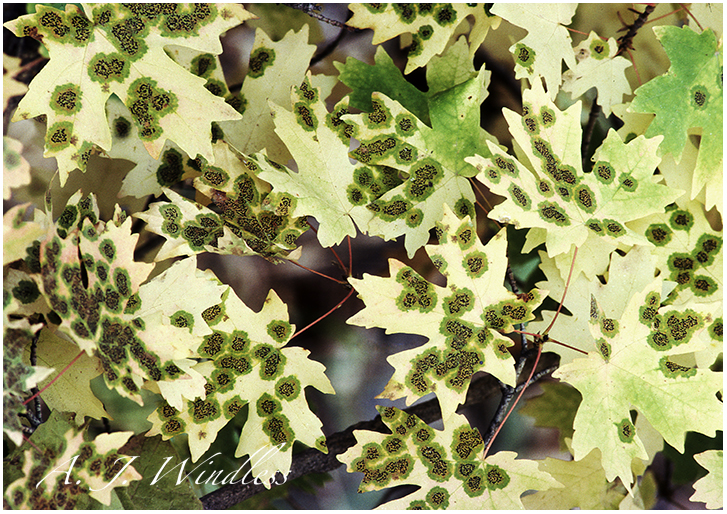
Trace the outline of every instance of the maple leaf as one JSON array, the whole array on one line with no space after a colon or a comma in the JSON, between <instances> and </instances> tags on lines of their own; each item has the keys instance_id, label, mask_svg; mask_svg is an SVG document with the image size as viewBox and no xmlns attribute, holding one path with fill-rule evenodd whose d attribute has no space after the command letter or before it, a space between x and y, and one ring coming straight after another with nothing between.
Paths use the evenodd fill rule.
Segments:
<instances>
[{"instance_id":1,"label":"maple leaf","mask_svg":"<svg viewBox=\"0 0 727 514\"><path fill-rule=\"evenodd\" d=\"M492 8L491 12L517 26L524 28L529 33L521 41L511 46L509 50L514 55L516 79L528 78L533 88L541 75L545 80L550 98L554 100L561 84L562 61L572 70L576 67L576 62L571 45L571 38L564 25L570 24L578 4L542 4L498 3Z\"/></svg>"},{"instance_id":2,"label":"maple leaf","mask_svg":"<svg viewBox=\"0 0 727 514\"><path fill-rule=\"evenodd\" d=\"M211 333L201 316L202 311L217 303L224 289L211 273L197 270L195 258L181 261L143 285L154 264L133 261L133 252L138 235L131 235L131 220L118 209L110 222L98 222L98 209L92 196L82 200L80 190L69 201L56 224L50 226L47 237L40 246L40 269L43 292L50 306L59 317L59 329L87 353L100 359L107 385L124 396L140 402L138 391L145 378L159 383L181 381L176 386L165 390L167 399L178 405L183 397L195 398L203 389L203 378L189 370L200 336ZM191 287L196 293L194 297L185 294Z\"/></svg>"},{"instance_id":3,"label":"maple leaf","mask_svg":"<svg viewBox=\"0 0 727 514\"><path fill-rule=\"evenodd\" d=\"M635 246L624 257L615 252L604 255L609 262L609 267L575 275L571 280L563 305L569 312L570 316L560 313L559 321L550 328L549 336L580 350L587 351L593 348L594 340L590 330L590 299L592 295L598 300L599 305L609 318L618 319L622 316L627 305L627 300L651 283L656 272L656 260L648 246ZM536 287L550 291L549 296L559 303L563 298L568 270L558 267L556 259L551 259L543 252L539 252L541 259L540 268L548 280L536 283ZM554 315L552 311L543 311L543 319L530 322L527 329L532 332L544 332L549 325ZM550 350L561 355L561 365L570 362L581 354L569 348L558 345L548 345ZM595 260L595 256L581 253L580 248L576 261L585 260ZM605 284L594 277L601 276L606 280ZM661 291L664 296L670 291Z\"/></svg>"},{"instance_id":4,"label":"maple leaf","mask_svg":"<svg viewBox=\"0 0 727 514\"><path fill-rule=\"evenodd\" d=\"M429 231L442 216L441 206L446 203L461 216L474 215L474 194L467 178L475 174L477 170L462 160L481 148L488 136L480 127L480 104L486 95L486 84L490 74L484 68L457 85L457 79L446 77L445 69L449 69L453 76L462 78L449 67L466 46L462 40L460 44L452 47L451 60L443 60L428 77L439 87L453 86L448 89L434 93L427 99L432 125L431 129L396 102L379 93L373 93L373 113L343 118L356 124L355 136L362 144L350 154L361 163L390 166L408 174L408 179L366 207L376 215L367 225L368 233L391 239L405 234L405 247L410 257L429 240Z\"/></svg>"},{"instance_id":5,"label":"maple leaf","mask_svg":"<svg viewBox=\"0 0 727 514\"><path fill-rule=\"evenodd\" d=\"M289 210L293 217L315 216L319 223L318 240L322 246L327 247L340 243L345 236L356 236L355 224L365 228L372 213L363 206L367 203L365 194L355 186L355 177L365 172L363 166L352 165L347 157L351 129L340 117L348 112L346 98L338 103L332 113L328 112L318 89L310 84L310 73L300 87L294 87L291 93L291 103L294 113L271 102L277 134L286 144L298 166L297 173L275 163L262 153L255 156L255 162L261 168L257 173L259 178L271 184L275 190L288 194L294 201Z\"/></svg>"},{"instance_id":6,"label":"maple leaf","mask_svg":"<svg viewBox=\"0 0 727 514\"><path fill-rule=\"evenodd\" d=\"M3 199L8 201L11 197L11 189L18 188L31 183L30 165L22 155L23 146L21 142L8 136L3 136L3 157L4 161L3 178Z\"/></svg>"},{"instance_id":7,"label":"maple leaf","mask_svg":"<svg viewBox=\"0 0 727 514\"><path fill-rule=\"evenodd\" d=\"M197 460L210 446L217 434L245 405L249 404L248 417L241 434L235 456L252 455L259 451L265 452L277 446L268 459L253 461L252 473L268 486L276 470L286 475L290 469L293 441L298 441L326 452L325 439L320 429L321 423L309 409L304 392L305 387L312 386L324 393L335 393L325 375L323 365L307 358L309 351L299 348L285 346L293 334L294 327L289 323L286 306L272 290L269 294L260 313L254 313L229 288L223 296L223 302L205 313L207 323L213 328L213 332L204 338L197 351L199 356L211 359L195 365L194 369L206 378L205 395L176 408L164 403L148 417L153 426L147 435L161 434L165 440L182 433L188 434L192 461Z\"/></svg>"},{"instance_id":8,"label":"maple leaf","mask_svg":"<svg viewBox=\"0 0 727 514\"><path fill-rule=\"evenodd\" d=\"M28 88L26 84L25 84L15 79L21 70L21 59L3 54L3 111L8 110L9 100L13 97L23 95L27 92Z\"/></svg>"},{"instance_id":9,"label":"maple leaf","mask_svg":"<svg viewBox=\"0 0 727 514\"><path fill-rule=\"evenodd\" d=\"M704 467L709 472L706 476L696 481L694 484L695 493L689 499L693 502L698 501L706 504L706 509L721 509L723 506L723 450L709 450L695 455L694 458L700 466Z\"/></svg>"},{"instance_id":10,"label":"maple leaf","mask_svg":"<svg viewBox=\"0 0 727 514\"><path fill-rule=\"evenodd\" d=\"M228 121L220 123L220 127L225 133L227 142L243 154L251 155L265 149L269 158L276 162L287 163L291 156L289 149L274 131L274 120L271 116L269 102L286 107L292 86L299 86L305 78L307 68L317 46L308 44L309 28L305 23L297 33L292 30L288 31L280 41L272 41L261 28L255 30L255 40L251 50L248 71L242 86L240 97L244 115L241 121Z\"/></svg>"},{"instance_id":11,"label":"maple leaf","mask_svg":"<svg viewBox=\"0 0 727 514\"><path fill-rule=\"evenodd\" d=\"M716 394L722 387L721 375L706 369L699 369L679 364L681 356L698 350L705 344L693 335L702 330L712 321L710 314L704 315L692 309L677 310L668 306L660 308L662 278L657 278L640 293L631 298L620 319L607 318L593 297L591 301L591 327L597 350L558 369L552 375L578 388L583 398L574 421L573 451L575 459L580 460L595 448L600 449L608 481L618 477L629 490L633 482L631 464L633 458L648 459L648 454L631 418L630 409L634 408L649 421L670 445L683 452L685 431L695 431L712 436L722 428L722 405Z\"/></svg>"},{"instance_id":12,"label":"maple leaf","mask_svg":"<svg viewBox=\"0 0 727 514\"><path fill-rule=\"evenodd\" d=\"M107 506L111 504L114 487L123 487L143 477L130 464L127 456L120 454L118 449L132 436L134 432L119 432L98 435L93 441L84 441L84 434L55 411L48 420L39 426L30 439L35 447L25 450L17 449L21 455L23 476L8 485L4 497L6 504L18 509L77 509L98 508L98 503L93 504L93 499ZM114 482L113 487L106 487ZM36 449L41 450L39 456Z\"/></svg>"},{"instance_id":13,"label":"maple leaf","mask_svg":"<svg viewBox=\"0 0 727 514\"><path fill-rule=\"evenodd\" d=\"M523 117L504 109L504 114L515 141L522 151L521 162L516 161L488 141L493 157L486 159L478 155L465 159L481 170L477 178L507 200L491 210L489 217L521 227L534 227L546 229L545 240L549 257L569 251L572 245L578 247L600 238L612 246L618 244L648 244L646 238L628 228L625 223L660 211L682 193L656 183L653 173L660 160L656 154L660 136L649 140L640 136L625 145L612 129L593 157L595 164L592 173L584 174L581 167L580 143L581 139L580 113L582 108L578 102L563 113L549 100L540 83L536 80L532 89L523 92Z\"/></svg>"},{"instance_id":14,"label":"maple leaf","mask_svg":"<svg viewBox=\"0 0 727 514\"><path fill-rule=\"evenodd\" d=\"M31 325L26 318L15 320L11 320L8 315L13 310L13 304L18 301L8 297L3 306L3 364L4 368L3 377L3 430L10 440L18 446L23 442L23 427L20 416L26 412L27 408L23 403L28 391L53 372L53 368L48 368L40 366L30 366L22 360L23 351L31 344L37 331L41 328L40 324L36 325Z\"/></svg>"},{"instance_id":15,"label":"maple leaf","mask_svg":"<svg viewBox=\"0 0 727 514\"><path fill-rule=\"evenodd\" d=\"M95 356L91 357L85 354L75 361L79 348L46 329L42 329L37 342L36 357L38 363L49 368L53 368L58 372L65 369L73 361L73 365L58 378L54 376L39 381L39 388L43 388L42 399L51 410L75 413L75 423L80 426L86 416L96 419L110 418L103 405L91 390L90 381L103 371L100 361ZM30 362L30 348L25 348L24 361ZM45 388L51 382L51 378L56 379L53 384Z\"/></svg>"},{"instance_id":16,"label":"maple leaf","mask_svg":"<svg viewBox=\"0 0 727 514\"><path fill-rule=\"evenodd\" d=\"M375 45L401 34L411 34L411 44L408 51L408 57L405 74L409 73L418 67L425 66L433 56L443 52L459 25L468 17L474 18L474 23L469 36L471 61L477 48L481 45L490 29L497 29L501 20L496 16L491 16L483 4L357 4L353 3L348 5L354 15L347 21L347 25L363 29L370 28L375 32L372 42Z\"/></svg>"},{"instance_id":17,"label":"maple leaf","mask_svg":"<svg viewBox=\"0 0 727 514\"><path fill-rule=\"evenodd\" d=\"M662 153L672 154L678 163L688 137L688 130L697 127L701 127L701 140L691 188L692 200L705 186L707 190L707 210L716 204L717 194L722 191L723 153L722 147L723 115L722 48L711 28L699 34L689 27L660 26L653 29L669 58L671 66L667 73L648 82L637 89L630 109L635 112L655 113L656 117L646 132L647 138L657 133L665 136L660 148Z\"/></svg>"},{"instance_id":18,"label":"maple leaf","mask_svg":"<svg viewBox=\"0 0 727 514\"><path fill-rule=\"evenodd\" d=\"M383 489L388 486L411 484L420 486L419 490L400 499L384 504L381 509L523 509L520 497L526 490L542 490L562 486L547 473L540 471L535 461L517 460L515 452L500 452L482 459L483 442L479 432L471 427L464 416L453 414L444 420L444 430L434 430L415 415L409 414L394 407L378 407L383 422L391 430L391 434L355 430L356 445L337 458L348 466L348 472L363 472L364 476L358 492Z\"/></svg>"},{"instance_id":19,"label":"maple leaf","mask_svg":"<svg viewBox=\"0 0 727 514\"><path fill-rule=\"evenodd\" d=\"M168 187L182 180L194 177L199 174L195 161L189 158L177 144L168 139L162 148L158 159L151 156L144 146L144 142L139 136L139 131L128 108L116 97L112 97L106 104L106 113L112 133L112 148L105 154L110 158L127 160L136 164L124 177L118 196L123 197L128 195L141 198L151 194L157 196L161 194L164 187Z\"/></svg>"},{"instance_id":20,"label":"maple leaf","mask_svg":"<svg viewBox=\"0 0 727 514\"><path fill-rule=\"evenodd\" d=\"M377 91L398 102L423 122L430 126L429 109L426 95L405 79L402 73L383 47L378 46L374 58L374 65L370 65L352 57L348 57L344 63L334 62L334 65L339 72L339 80L353 91L348 95L350 107L367 112L373 112L373 106L371 100L372 93Z\"/></svg>"},{"instance_id":21,"label":"maple leaf","mask_svg":"<svg viewBox=\"0 0 727 514\"><path fill-rule=\"evenodd\" d=\"M436 392L445 418L464 402L471 375L478 371L487 371L506 384L515 385L514 360L506 348L514 343L497 331L508 332L516 324L533 319L532 310L540 304L545 292L534 289L520 299L503 287L506 264L506 230L501 230L485 247L478 239L475 227L469 219L460 220L446 207L444 217L436 230L441 233L439 245L426 245L426 250L435 266L449 280L446 288L429 283L409 267L393 259L389 261L390 277L386 278L364 274L363 279L348 279L367 306L346 322L360 326L385 328L387 333L411 333L426 336L430 341L423 346L390 356L388 360L396 371L379 397L391 399L405 397L408 404L431 392Z\"/></svg>"},{"instance_id":22,"label":"maple leaf","mask_svg":"<svg viewBox=\"0 0 727 514\"><path fill-rule=\"evenodd\" d=\"M631 88L624 74L625 69L631 66L631 62L623 57L615 55L618 51L618 45L614 37L607 40L601 39L595 32L591 32L588 38L574 48L576 59L575 67L563 73L563 81L562 90L571 93L571 98L575 100L594 86L597 90L597 102L602 108L605 115L611 115L611 106L622 102L623 96L631 94Z\"/></svg>"},{"instance_id":23,"label":"maple leaf","mask_svg":"<svg viewBox=\"0 0 727 514\"><path fill-rule=\"evenodd\" d=\"M683 208L673 205L668 207L662 212L653 214L632 224L632 228L641 232L654 246L652 253L656 258L658 268L667 275L667 279L678 284L670 296L671 304L685 306L695 303L700 304L722 301L723 238L722 233L712 230L700 203L692 201L685 204Z\"/></svg>"},{"instance_id":24,"label":"maple leaf","mask_svg":"<svg viewBox=\"0 0 727 514\"><path fill-rule=\"evenodd\" d=\"M173 140L189 154L212 158L209 120L238 119L239 113L203 88L204 79L188 74L165 54L164 45L184 45L203 52L222 53L219 34L253 16L240 6L205 4L184 7L180 4L132 4L128 6L119 4L84 5L82 10L70 3L64 11L39 5L36 12L6 23L6 27L19 36L32 36L41 40L48 50L50 61L34 79L12 120L26 119L44 114L48 120L45 157L57 157L62 185L75 167L84 170L94 145L110 151L111 137L104 110L105 103L112 94L117 95L132 112L145 146L153 158L157 158L167 138ZM56 85L52 90L47 84Z\"/></svg>"}]
</instances>

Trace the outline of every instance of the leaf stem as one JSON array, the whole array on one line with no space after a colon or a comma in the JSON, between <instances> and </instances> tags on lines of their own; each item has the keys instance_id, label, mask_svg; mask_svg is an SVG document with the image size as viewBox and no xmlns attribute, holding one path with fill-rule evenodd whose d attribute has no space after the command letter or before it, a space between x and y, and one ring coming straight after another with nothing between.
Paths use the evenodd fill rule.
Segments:
<instances>
[{"instance_id":1,"label":"leaf stem","mask_svg":"<svg viewBox=\"0 0 727 514\"><path fill-rule=\"evenodd\" d=\"M704 28L699 22L696 18L686 6L685 4L681 3L679 4L687 13L697 24L702 31L706 30Z\"/></svg>"},{"instance_id":2,"label":"leaf stem","mask_svg":"<svg viewBox=\"0 0 727 514\"><path fill-rule=\"evenodd\" d=\"M334 247L329 247L329 248L332 252L336 258L342 270L348 275L348 270L347 272L346 268L338 254L333 248ZM317 235L318 231L310 222L306 222L316 235Z\"/></svg>"},{"instance_id":3,"label":"leaf stem","mask_svg":"<svg viewBox=\"0 0 727 514\"><path fill-rule=\"evenodd\" d=\"M355 290L352 287L348 294L339 302L332 308L327 312L308 325L301 329L291 336L291 339L299 335L319 322L325 318L332 313L348 300Z\"/></svg>"},{"instance_id":4,"label":"leaf stem","mask_svg":"<svg viewBox=\"0 0 727 514\"><path fill-rule=\"evenodd\" d=\"M555 315L551 322L546 329L542 334L543 336L547 334L554 324L562 308L564 300L566 296L569 286L571 279L575 261L578 250L578 248L576 245L574 252L570 268L568 277L562 298L559 305Z\"/></svg>"},{"instance_id":5,"label":"leaf stem","mask_svg":"<svg viewBox=\"0 0 727 514\"><path fill-rule=\"evenodd\" d=\"M340 284L347 284L347 282L340 280L334 278L324 274L306 266L299 263L295 261L290 260L287 262L290 262L295 265L310 272Z\"/></svg>"},{"instance_id":6,"label":"leaf stem","mask_svg":"<svg viewBox=\"0 0 727 514\"><path fill-rule=\"evenodd\" d=\"M494 441L507 420L530 383L541 356L542 350L542 345L537 345L537 353L534 365L526 381L524 382L520 392L507 413L502 421L498 426L494 433L487 443L483 453L482 459L484 460Z\"/></svg>"},{"instance_id":7,"label":"leaf stem","mask_svg":"<svg viewBox=\"0 0 727 514\"><path fill-rule=\"evenodd\" d=\"M552 342L583 354L588 355L588 352L561 342L552 338L548 336L546 342ZM528 332L517 330L512 331L520 334L530 336L536 338L540 338L542 334L536 334Z\"/></svg>"},{"instance_id":8,"label":"leaf stem","mask_svg":"<svg viewBox=\"0 0 727 514\"><path fill-rule=\"evenodd\" d=\"M46 390L58 380L85 352L84 350L81 350L77 356L73 358L73 360L55 377L45 386L32 396L23 402L23 405L27 405L31 401L33 400Z\"/></svg>"}]
</instances>

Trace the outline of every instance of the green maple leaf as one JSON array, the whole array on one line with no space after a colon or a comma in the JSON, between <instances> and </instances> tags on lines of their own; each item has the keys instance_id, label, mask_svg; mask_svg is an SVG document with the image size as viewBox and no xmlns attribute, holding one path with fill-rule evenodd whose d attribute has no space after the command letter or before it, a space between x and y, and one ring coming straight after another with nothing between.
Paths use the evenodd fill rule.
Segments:
<instances>
[{"instance_id":1,"label":"green maple leaf","mask_svg":"<svg viewBox=\"0 0 727 514\"><path fill-rule=\"evenodd\" d=\"M162 434L164 440L182 433L187 433L193 462L209 448L218 431L232 419L244 405L249 404L248 416L234 456L252 455L261 450L264 454L274 446L278 447L267 459L254 461L252 472L266 484L277 469L286 475L290 469L293 442L298 441L326 452L325 439L320 429L321 423L309 409L304 391L308 385L326 393L335 393L325 375L323 365L307 358L309 351L300 348L285 347L293 334L294 327L288 322L287 308L274 292L270 292L260 312L255 314L229 288L223 296L223 302L205 313L207 322L213 329L212 334L205 336L197 351L199 356L211 359L195 365L194 370L206 378L205 395L176 408L164 403L149 418L153 425L148 435Z\"/></svg>"},{"instance_id":2,"label":"green maple leaf","mask_svg":"<svg viewBox=\"0 0 727 514\"><path fill-rule=\"evenodd\" d=\"M695 492L689 499L693 502L698 501L706 504L706 509L721 509L723 506L723 450L710 450L694 455L694 459L703 467L708 470L708 474L694 483Z\"/></svg>"},{"instance_id":3,"label":"green maple leaf","mask_svg":"<svg viewBox=\"0 0 727 514\"><path fill-rule=\"evenodd\" d=\"M631 88L624 72L631 65L630 61L621 56L617 56L618 44L614 38L610 38L606 41L600 38L595 32L591 32L588 38L575 47L576 66L564 73L562 90L571 93L571 98L575 100L594 86L597 91L597 101L607 116L611 114L611 106L622 102L624 95L631 95Z\"/></svg>"},{"instance_id":4,"label":"green maple leaf","mask_svg":"<svg viewBox=\"0 0 727 514\"><path fill-rule=\"evenodd\" d=\"M427 245L426 250L433 263L448 280L448 287L440 287L426 281L411 268L393 259L389 261L391 277L385 278L364 274L363 279L349 279L367 307L347 321L358 326L385 328L387 333L412 333L429 337L429 342L421 347L401 352L387 358L396 371L379 397L393 399L405 397L409 403L431 392L436 392L445 418L464 402L471 375L478 371L489 372L505 383L515 385L514 361L506 348L514 343L497 331L508 332L516 324L533 319L532 310L542 302L544 292L534 289L520 299L503 287L506 264L506 231L502 230L485 246L478 240L475 227L469 219L460 220L446 207L445 214L437 229L441 234L439 245Z\"/></svg>"},{"instance_id":5,"label":"green maple leaf","mask_svg":"<svg viewBox=\"0 0 727 514\"><path fill-rule=\"evenodd\" d=\"M591 327L597 350L558 369L553 376L577 387L583 398L574 421L573 447L575 459L580 460L597 447L602 453L602 463L609 481L618 476L629 490L633 481L631 464L633 458L648 459L648 454L630 415L630 409L634 408L650 422L669 444L683 452L685 431L696 431L712 436L722 428L722 405L716 395L722 386L721 374L680 364L682 356L701 349L705 344L694 336L712 321L711 315L699 313L692 309L659 308L661 300L661 278L657 278L640 293L632 297L619 320L606 317L594 297L591 302Z\"/></svg>"},{"instance_id":6,"label":"green maple leaf","mask_svg":"<svg viewBox=\"0 0 727 514\"><path fill-rule=\"evenodd\" d=\"M428 97L428 103L432 129L427 126L396 102L379 93L373 93L373 113L343 118L356 124L355 136L362 144L350 155L364 164L390 166L407 174L409 179L367 206L376 216L368 223L368 233L391 239L405 234L405 246L410 257L429 240L429 231L442 216L442 205L447 204L461 216L474 215L474 195L467 177L473 176L477 170L463 160L483 147L488 135L480 129L480 104L486 95L486 84L489 74L484 68L461 83L453 84L455 78L446 79L444 70L456 61L465 45L463 41L453 47L451 60L443 60L430 76L438 87L453 86Z\"/></svg>"},{"instance_id":7,"label":"green maple leaf","mask_svg":"<svg viewBox=\"0 0 727 514\"><path fill-rule=\"evenodd\" d=\"M92 196L82 200L80 190L69 201L56 224L52 225L46 238L40 246L40 269L43 295L60 320L59 329L87 353L100 359L107 385L125 396L141 402L138 391L145 379L157 382L168 400L177 405L182 404L180 395L193 398L202 392L204 381L200 375L190 371L199 337L211 333L201 315L202 311L218 302L224 289L211 273L197 270L195 259L187 259L176 263L169 269L142 285L153 268L153 264L133 261L133 253L138 235L131 235L131 218L126 218L118 207L112 221L98 222L98 209ZM180 392L166 384L182 378L187 387ZM191 287L195 292L194 298L187 294Z\"/></svg>"},{"instance_id":8,"label":"green maple leaf","mask_svg":"<svg viewBox=\"0 0 727 514\"><path fill-rule=\"evenodd\" d=\"M129 462L129 457L120 453L119 449L132 436L133 432L119 432L98 435L93 441L84 441L84 431L80 431L58 413L53 411L50 418L39 427L30 438L34 446L28 449L18 448L19 458L22 462L22 476L8 485L4 497L5 504L18 509L85 509L102 507L97 502L107 506L111 505L115 487L127 487L131 481L139 481L142 477ZM107 487L113 481L113 487Z\"/></svg>"},{"instance_id":9,"label":"green maple leaf","mask_svg":"<svg viewBox=\"0 0 727 514\"><path fill-rule=\"evenodd\" d=\"M418 67L425 66L434 55L442 53L460 24L468 17L474 18L474 24L469 36L471 61L477 48L481 45L490 29L496 29L501 21L498 17L490 15L483 4L352 4L348 6L354 14L346 24L362 29L371 28L374 32L373 44L375 45L402 34L412 34L405 74L409 73Z\"/></svg>"},{"instance_id":10,"label":"green maple leaf","mask_svg":"<svg viewBox=\"0 0 727 514\"><path fill-rule=\"evenodd\" d=\"M543 389L543 394L528 399L518 412L524 415L534 418L534 426L541 427L552 427L558 429L558 436L560 451L569 451L565 439L572 439L573 431L573 420L581 400L581 395L576 389L562 382L544 382L538 386Z\"/></svg>"},{"instance_id":11,"label":"green maple leaf","mask_svg":"<svg viewBox=\"0 0 727 514\"><path fill-rule=\"evenodd\" d=\"M372 215L364 206L367 202L367 195L357 189L357 194L353 190L355 177L361 174L363 167L352 165L348 157L349 140L351 136L351 126L341 121L341 116L349 112L346 99L339 102L331 113L327 111L319 90L312 87L309 75L300 87L294 87L291 96L292 112L275 104L270 104L273 111L276 133L286 144L298 166L297 173L275 163L263 154L256 155L255 160L260 169L257 173L258 177L272 185L275 191L288 194L294 201L290 208L291 215L295 217L314 215L319 222L318 240L322 246L327 247L340 243L344 237L357 235L354 222L361 228L365 227ZM372 172L364 172L369 179Z\"/></svg>"},{"instance_id":12,"label":"green maple leaf","mask_svg":"<svg viewBox=\"0 0 727 514\"><path fill-rule=\"evenodd\" d=\"M478 178L494 192L506 197L506 201L495 207L488 216L501 222L513 223L517 227L534 227L546 229L545 241L550 257L570 250L571 246L588 246L593 240L602 239L611 246L618 244L648 244L646 238L628 228L626 223L660 211L682 193L655 183L653 173L660 160L657 156L658 137L648 140L641 135L626 145L612 129L594 156L595 164L592 173L584 174L581 167L580 143L581 137L580 115L582 108L578 102L562 113L550 100L537 80L532 88L523 93L524 117L505 109L504 114L515 141L522 151L521 162L514 160L488 141L493 157L486 159L478 156L466 159L480 170Z\"/></svg>"},{"instance_id":13,"label":"green maple leaf","mask_svg":"<svg viewBox=\"0 0 727 514\"><path fill-rule=\"evenodd\" d=\"M241 7L225 4L197 4L193 6L150 4L112 4L84 5L83 11L70 3L64 11L39 5L36 12L4 24L18 36L32 36L43 40L51 60L34 79L28 92L20 103L13 120L26 119L43 114L48 118L45 156L58 158L61 183L65 183L69 173L78 167L84 170L95 145L109 151L112 139L104 113L105 102L115 93L130 109L148 152L157 158L167 138L173 140L189 154L212 158L209 120L238 119L239 113L203 88L204 79L188 74L165 54L164 45L180 45L215 54L221 53L219 34L253 16Z\"/></svg>"},{"instance_id":14,"label":"green maple leaf","mask_svg":"<svg viewBox=\"0 0 727 514\"><path fill-rule=\"evenodd\" d=\"M359 430L353 431L358 444L337 458L347 465L348 472L363 472L364 476L358 492L377 490L396 485L413 484L420 486L419 490L402 498L382 505L384 509L523 509L520 497L526 490L544 490L561 485L548 474L539 470L536 461L515 460L515 452L500 452L482 459L484 445L479 432L471 427L464 416L453 414L444 420L444 430L434 430L413 414L409 414L394 407L378 407L382 420L391 431L391 435Z\"/></svg>"},{"instance_id":15,"label":"green maple leaf","mask_svg":"<svg viewBox=\"0 0 727 514\"><path fill-rule=\"evenodd\" d=\"M287 105L292 87L300 85L305 80L307 68L317 46L308 44L309 28L306 23L297 33L292 30L286 33L280 41L272 41L261 28L255 30L255 40L251 51L248 72L243 83L240 95L244 115L241 121L230 121L219 123L225 133L227 141L241 153L251 155L265 149L269 158L276 162L287 163L291 156L289 151L274 130L274 123L268 102L280 105Z\"/></svg>"},{"instance_id":16,"label":"green maple leaf","mask_svg":"<svg viewBox=\"0 0 727 514\"><path fill-rule=\"evenodd\" d=\"M670 70L664 75L653 79L637 89L630 109L636 112L655 113L656 117L646 132L647 137L657 134L664 135L660 148L662 153L672 154L678 163L688 138L688 130L697 127L701 128L701 141L691 188L692 200L705 186L708 190L707 197L712 198L709 189L722 190L723 154L722 145L723 117L722 48L711 28L699 34L689 27L677 27L664 26L653 28L671 62ZM711 199L705 207L710 208L716 203Z\"/></svg>"},{"instance_id":17,"label":"green maple leaf","mask_svg":"<svg viewBox=\"0 0 727 514\"><path fill-rule=\"evenodd\" d=\"M513 53L515 62L515 78L529 78L533 88L539 75L544 77L550 97L553 101L561 85L562 61L572 70L576 64L571 45L571 38L564 25L570 24L578 4L543 4L499 3L492 8L492 13L529 32L527 36L517 43L511 46L509 50Z\"/></svg>"}]
</instances>

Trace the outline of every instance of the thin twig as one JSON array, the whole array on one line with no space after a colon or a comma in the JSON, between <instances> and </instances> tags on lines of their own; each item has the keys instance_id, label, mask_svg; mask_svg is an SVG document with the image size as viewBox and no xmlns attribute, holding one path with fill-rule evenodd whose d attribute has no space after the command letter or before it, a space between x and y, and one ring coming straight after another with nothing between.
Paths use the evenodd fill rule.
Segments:
<instances>
[{"instance_id":1,"label":"thin twig","mask_svg":"<svg viewBox=\"0 0 727 514\"><path fill-rule=\"evenodd\" d=\"M317 271L313 269L303 265L295 261L289 260L287 261L297 266L310 272L340 284L347 284L347 282L340 280L334 278Z\"/></svg>"},{"instance_id":2,"label":"thin twig","mask_svg":"<svg viewBox=\"0 0 727 514\"><path fill-rule=\"evenodd\" d=\"M23 405L27 405L31 401L38 397L40 394L46 390L58 380L85 352L83 349L79 353L58 375L45 386L32 396L23 402Z\"/></svg>"},{"instance_id":3,"label":"thin twig","mask_svg":"<svg viewBox=\"0 0 727 514\"><path fill-rule=\"evenodd\" d=\"M286 476L286 483L306 474L327 472L344 465L335 458L356 444L354 430L364 430L388 433L388 430L378 415L374 420L357 423L340 432L328 436L326 442L329 453L325 454L312 448L293 455L290 473ZM248 483L228 484L202 497L201 501L205 509L211 510L226 509L266 490L263 484ZM460 412L467 407L486 401L499 391L499 383L494 376L488 374L479 377L472 381L469 387L466 402L456 411ZM427 424L442 418L437 398L404 409L405 412L414 414ZM559 355L547 352L543 353L530 382L542 378L558 367Z\"/></svg>"},{"instance_id":4,"label":"thin twig","mask_svg":"<svg viewBox=\"0 0 727 514\"><path fill-rule=\"evenodd\" d=\"M327 312L300 330L295 333L291 338L291 339L299 335L319 322L328 316L337 309L344 303L348 300L355 290L352 287L348 294L337 304L331 309Z\"/></svg>"},{"instance_id":5,"label":"thin twig","mask_svg":"<svg viewBox=\"0 0 727 514\"><path fill-rule=\"evenodd\" d=\"M564 300L566 296L569 286L571 279L575 260L578 252L578 248L576 245L570 268L568 277L563 294L562 298L559 304L558 308L554 317L542 335L547 335L554 324L562 308Z\"/></svg>"}]
</instances>

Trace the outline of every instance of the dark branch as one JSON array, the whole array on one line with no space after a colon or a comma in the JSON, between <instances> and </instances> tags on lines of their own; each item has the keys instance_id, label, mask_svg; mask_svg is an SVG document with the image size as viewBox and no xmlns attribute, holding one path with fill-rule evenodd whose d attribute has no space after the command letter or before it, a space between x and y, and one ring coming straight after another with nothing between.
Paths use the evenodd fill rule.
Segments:
<instances>
[{"instance_id":1,"label":"dark branch","mask_svg":"<svg viewBox=\"0 0 727 514\"><path fill-rule=\"evenodd\" d=\"M599 116L601 114L602 110L601 106L597 104L597 96L593 99L590 111L588 121L584 129L581 151L583 172L588 171L588 151L595 126Z\"/></svg>"},{"instance_id":2,"label":"dark branch","mask_svg":"<svg viewBox=\"0 0 727 514\"><path fill-rule=\"evenodd\" d=\"M360 422L340 432L331 435L327 439L328 454L324 454L315 449L308 449L293 456L291 470L287 477L288 481L310 473L318 473L331 471L343 465L335 458L356 444L353 430L367 430L388 434L388 430L378 415L374 420ZM227 485L202 497L201 501L205 509L226 509L257 494L266 490L262 484L243 484ZM500 389L498 380L489 374L473 380L469 388L465 404L458 409L459 412L466 406L478 404L494 396ZM430 423L441 418L441 413L437 399L427 401L404 410L416 415L426 423ZM533 379L540 379L558 367L559 355L552 353L543 353ZM535 354L531 353L526 359L531 367ZM525 373L520 373L519 377L526 377Z\"/></svg>"},{"instance_id":3,"label":"dark branch","mask_svg":"<svg viewBox=\"0 0 727 514\"><path fill-rule=\"evenodd\" d=\"M629 10L634 13L639 15L635 21L630 25L626 25L621 18L619 13L619 18L624 26L618 31L626 31L626 33L618 39L618 50L616 55L619 55L628 49L633 49L632 42L638 31L646 22L651 13L655 10L655 5L647 5L644 11L641 13L630 8Z\"/></svg>"}]
</instances>

